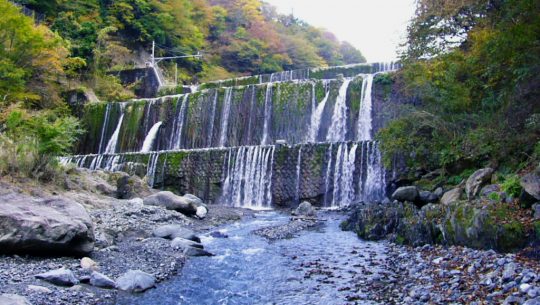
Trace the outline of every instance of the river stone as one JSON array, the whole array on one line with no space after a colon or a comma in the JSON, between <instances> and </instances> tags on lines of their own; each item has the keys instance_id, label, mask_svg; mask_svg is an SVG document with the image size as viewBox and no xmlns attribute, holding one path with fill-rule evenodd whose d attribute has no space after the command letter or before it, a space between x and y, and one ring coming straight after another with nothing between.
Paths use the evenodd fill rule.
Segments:
<instances>
[{"instance_id":1,"label":"river stone","mask_svg":"<svg viewBox=\"0 0 540 305\"><path fill-rule=\"evenodd\" d=\"M180 225L164 225L157 228L153 231L153 236L162 238L169 239L181 238L193 241L199 243L201 242L200 238L194 234L194 232Z\"/></svg>"},{"instance_id":2,"label":"river stone","mask_svg":"<svg viewBox=\"0 0 540 305\"><path fill-rule=\"evenodd\" d=\"M192 201L168 191L162 191L144 198L144 204L154 206L160 206L170 210L175 210L183 214L190 216L195 215L197 211L197 205Z\"/></svg>"},{"instance_id":3,"label":"river stone","mask_svg":"<svg viewBox=\"0 0 540 305\"><path fill-rule=\"evenodd\" d=\"M31 305L31 303L24 297L19 295L13 294L1 294L0 297L0 305Z\"/></svg>"},{"instance_id":4,"label":"river stone","mask_svg":"<svg viewBox=\"0 0 540 305\"><path fill-rule=\"evenodd\" d=\"M142 292L151 288L155 286L155 278L151 275L147 273L143 272L139 270L130 270L125 273L118 278L116 282L117 284L117 288L124 291L135 292Z\"/></svg>"},{"instance_id":5,"label":"river stone","mask_svg":"<svg viewBox=\"0 0 540 305\"><path fill-rule=\"evenodd\" d=\"M55 285L64 286L72 286L78 284L79 282L75 276L72 271L64 268L53 270L43 273L35 275L35 277L51 283Z\"/></svg>"},{"instance_id":6,"label":"river stone","mask_svg":"<svg viewBox=\"0 0 540 305\"><path fill-rule=\"evenodd\" d=\"M540 297L535 297L537 298L527 300L527 301L522 304L524 305L540 305Z\"/></svg>"},{"instance_id":7,"label":"river stone","mask_svg":"<svg viewBox=\"0 0 540 305\"><path fill-rule=\"evenodd\" d=\"M95 271L91 274L90 279L89 283L93 286L103 288L115 288L116 285L114 281L105 275Z\"/></svg>"},{"instance_id":8,"label":"river stone","mask_svg":"<svg viewBox=\"0 0 540 305\"><path fill-rule=\"evenodd\" d=\"M537 200L540 200L540 167L534 171L522 177L520 181L520 184L525 192L526 192Z\"/></svg>"},{"instance_id":9,"label":"river stone","mask_svg":"<svg viewBox=\"0 0 540 305\"><path fill-rule=\"evenodd\" d=\"M187 247L193 247L202 249L204 248L202 244L195 242L191 240L183 239L185 238L178 238L180 237L173 239L171 242L171 247L175 249L184 249Z\"/></svg>"},{"instance_id":10,"label":"river stone","mask_svg":"<svg viewBox=\"0 0 540 305\"><path fill-rule=\"evenodd\" d=\"M53 197L46 199L40 199L20 194L11 193L4 195L0 195L0 253L41 254L69 255L73 254L77 255L86 254L92 251L94 246L94 236L92 220L83 206L76 202L60 197Z\"/></svg>"},{"instance_id":11,"label":"river stone","mask_svg":"<svg viewBox=\"0 0 540 305\"><path fill-rule=\"evenodd\" d=\"M294 214L298 216L313 216L315 215L315 211L311 203L305 201L301 203L295 211Z\"/></svg>"},{"instance_id":12,"label":"river stone","mask_svg":"<svg viewBox=\"0 0 540 305\"><path fill-rule=\"evenodd\" d=\"M540 219L540 203L534 203L532 207L534 219L536 220Z\"/></svg>"},{"instance_id":13,"label":"river stone","mask_svg":"<svg viewBox=\"0 0 540 305\"><path fill-rule=\"evenodd\" d=\"M393 200L403 201L402 202L408 201L412 202L416 201L419 195L419 194L418 190L416 186L407 186L403 187L399 187L392 195Z\"/></svg>"},{"instance_id":14,"label":"river stone","mask_svg":"<svg viewBox=\"0 0 540 305\"><path fill-rule=\"evenodd\" d=\"M204 206L199 206L196 211L196 216L200 219L204 219L206 216L208 212L208 209Z\"/></svg>"},{"instance_id":15,"label":"river stone","mask_svg":"<svg viewBox=\"0 0 540 305\"><path fill-rule=\"evenodd\" d=\"M424 204L435 203L439 200L438 196L431 192L427 191L422 191L420 192L419 193L419 201Z\"/></svg>"},{"instance_id":16,"label":"river stone","mask_svg":"<svg viewBox=\"0 0 540 305\"><path fill-rule=\"evenodd\" d=\"M440 204L448 205L452 203L456 202L460 200L463 192L463 189L458 187L446 192L445 192L440 201L442 203Z\"/></svg>"},{"instance_id":17,"label":"river stone","mask_svg":"<svg viewBox=\"0 0 540 305\"><path fill-rule=\"evenodd\" d=\"M88 270L92 270L94 271L99 269L97 263L91 259L87 257L85 257L81 259L80 264L81 268L84 269Z\"/></svg>"},{"instance_id":18,"label":"river stone","mask_svg":"<svg viewBox=\"0 0 540 305\"><path fill-rule=\"evenodd\" d=\"M492 168L486 168L475 171L467 180L465 186L466 195L468 200L471 200L478 195L482 186L491 180L492 175L494 171Z\"/></svg>"},{"instance_id":19,"label":"river stone","mask_svg":"<svg viewBox=\"0 0 540 305\"><path fill-rule=\"evenodd\" d=\"M196 257L201 256L212 256L214 255L210 253L203 249L192 247L185 247L183 253L187 256L192 256Z\"/></svg>"},{"instance_id":20,"label":"river stone","mask_svg":"<svg viewBox=\"0 0 540 305\"><path fill-rule=\"evenodd\" d=\"M147 183L145 183L142 179L137 176L131 176L125 173L117 179L116 184L117 185L115 193L117 198L122 199L132 199L138 197L146 197L152 193Z\"/></svg>"},{"instance_id":21,"label":"river stone","mask_svg":"<svg viewBox=\"0 0 540 305\"><path fill-rule=\"evenodd\" d=\"M51 292L53 291L48 288L43 286L33 285L28 285L27 287L27 291L33 292L35 293L39 293L48 294L53 293Z\"/></svg>"},{"instance_id":22,"label":"river stone","mask_svg":"<svg viewBox=\"0 0 540 305\"><path fill-rule=\"evenodd\" d=\"M444 195L444 191L442 187L438 187L438 189L437 187L433 193L434 194L440 199Z\"/></svg>"},{"instance_id":23,"label":"river stone","mask_svg":"<svg viewBox=\"0 0 540 305\"><path fill-rule=\"evenodd\" d=\"M515 263L509 263L504 266L504 267L502 275L502 280L506 282L511 280L515 277L517 266Z\"/></svg>"}]
</instances>

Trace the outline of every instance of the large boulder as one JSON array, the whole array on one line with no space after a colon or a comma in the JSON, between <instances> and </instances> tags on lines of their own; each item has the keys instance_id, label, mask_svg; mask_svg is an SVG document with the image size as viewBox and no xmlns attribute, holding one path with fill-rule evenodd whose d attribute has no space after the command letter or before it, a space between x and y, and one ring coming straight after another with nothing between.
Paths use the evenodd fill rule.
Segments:
<instances>
[{"instance_id":1,"label":"large boulder","mask_svg":"<svg viewBox=\"0 0 540 305\"><path fill-rule=\"evenodd\" d=\"M54 197L46 199L38 199L24 195L11 193L0 196L0 253L9 253L32 254L77 255L86 254L92 251L94 246L94 234L92 221L84 207L76 202L60 197Z\"/></svg>"},{"instance_id":2,"label":"large boulder","mask_svg":"<svg viewBox=\"0 0 540 305\"><path fill-rule=\"evenodd\" d=\"M519 215L509 213L505 217L506 223L502 224L497 221L502 213L498 205L484 206L476 205L467 201L459 201L448 205L434 204L429 204L419 209L414 205L409 203L401 203L396 201L388 205L372 204L355 206L349 218L342 224L342 228L354 231L363 239L374 240L389 238L397 242L414 246L421 246L427 243L439 243L447 245L457 245L480 249L493 249L503 252L510 252L522 249L526 245L528 237L526 230L520 219Z\"/></svg>"},{"instance_id":3,"label":"large boulder","mask_svg":"<svg viewBox=\"0 0 540 305\"><path fill-rule=\"evenodd\" d=\"M153 231L153 236L172 240L176 238L181 238L193 241L199 243L201 242L200 237L196 236L194 232L180 225L164 225L157 228Z\"/></svg>"},{"instance_id":4,"label":"large boulder","mask_svg":"<svg viewBox=\"0 0 540 305\"><path fill-rule=\"evenodd\" d=\"M466 195L468 200L471 200L478 195L483 185L484 185L490 181L494 170L491 168L486 168L475 171L467 180L465 186Z\"/></svg>"},{"instance_id":5,"label":"large boulder","mask_svg":"<svg viewBox=\"0 0 540 305\"><path fill-rule=\"evenodd\" d=\"M440 201L441 204L447 205L460 200L463 193L463 189L461 187L457 187L444 193Z\"/></svg>"},{"instance_id":6,"label":"large boulder","mask_svg":"<svg viewBox=\"0 0 540 305\"><path fill-rule=\"evenodd\" d=\"M198 201L193 199L189 197L184 197L176 195L174 193L167 191L162 191L144 198L144 205L160 206L170 210L174 210L189 216L196 215L198 206L201 206Z\"/></svg>"},{"instance_id":7,"label":"large boulder","mask_svg":"<svg viewBox=\"0 0 540 305\"><path fill-rule=\"evenodd\" d=\"M315 210L311 204L310 202L305 201L303 202L302 202L294 212L293 214L297 216L299 216L310 217L315 216Z\"/></svg>"},{"instance_id":8,"label":"large boulder","mask_svg":"<svg viewBox=\"0 0 540 305\"><path fill-rule=\"evenodd\" d=\"M532 201L540 201L540 167L534 171L522 177L520 181L520 184L523 189L523 193L526 193L531 200Z\"/></svg>"},{"instance_id":9,"label":"large boulder","mask_svg":"<svg viewBox=\"0 0 540 305\"><path fill-rule=\"evenodd\" d=\"M24 297L19 295L13 294L1 294L0 297L0 305L31 305L31 303Z\"/></svg>"},{"instance_id":10,"label":"large boulder","mask_svg":"<svg viewBox=\"0 0 540 305\"><path fill-rule=\"evenodd\" d=\"M407 201L411 202L415 202L418 198L419 194L419 192L416 186L406 186L404 187L400 187L392 194L392 198L399 201L403 202Z\"/></svg>"},{"instance_id":11,"label":"large boulder","mask_svg":"<svg viewBox=\"0 0 540 305\"><path fill-rule=\"evenodd\" d=\"M78 284L79 282L75 276L72 271L64 268L53 270L35 275L35 277L51 283L55 285L64 286L72 286Z\"/></svg>"},{"instance_id":12,"label":"large boulder","mask_svg":"<svg viewBox=\"0 0 540 305\"><path fill-rule=\"evenodd\" d=\"M185 194L185 195L181 197L188 202L188 203L193 204L197 206L206 206L200 198L192 194Z\"/></svg>"},{"instance_id":13,"label":"large boulder","mask_svg":"<svg viewBox=\"0 0 540 305\"><path fill-rule=\"evenodd\" d=\"M116 283L117 288L124 291L135 292L142 292L149 289L154 287L156 282L155 278L151 275L147 273L143 272L139 270L129 270L129 271L120 276L117 280Z\"/></svg>"}]
</instances>

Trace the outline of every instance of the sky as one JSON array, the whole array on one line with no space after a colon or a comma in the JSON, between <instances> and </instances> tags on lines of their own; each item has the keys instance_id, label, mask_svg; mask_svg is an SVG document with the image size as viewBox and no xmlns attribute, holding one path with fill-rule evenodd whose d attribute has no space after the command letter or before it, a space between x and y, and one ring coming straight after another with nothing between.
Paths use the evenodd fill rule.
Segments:
<instances>
[{"instance_id":1,"label":"sky","mask_svg":"<svg viewBox=\"0 0 540 305\"><path fill-rule=\"evenodd\" d=\"M264 0L276 7L280 13L289 14L293 12L295 17L299 18L314 26L324 28L335 34L339 40L349 42L360 50L369 62L390 61L396 58L398 45L404 41L407 24L414 14L414 0L332 0L328 1L316 0Z\"/></svg>"}]
</instances>

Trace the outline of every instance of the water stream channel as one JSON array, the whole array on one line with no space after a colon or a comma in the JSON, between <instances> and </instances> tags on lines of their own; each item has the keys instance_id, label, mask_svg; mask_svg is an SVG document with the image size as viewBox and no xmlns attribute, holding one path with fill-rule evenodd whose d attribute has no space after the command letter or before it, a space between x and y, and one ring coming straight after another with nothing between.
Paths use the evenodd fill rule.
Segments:
<instances>
[{"instance_id":1,"label":"water stream channel","mask_svg":"<svg viewBox=\"0 0 540 305\"><path fill-rule=\"evenodd\" d=\"M300 232L294 238L271 241L252 233L257 229L284 224L289 221L289 216L270 211L256 213L254 218L223 227L219 231L229 238L213 238L208 234L202 238L205 248L216 255L212 257L201 257L189 259L179 276L171 281L159 284L157 288L140 295L123 295L118 300L118 304L305 304L354 304L360 300L361 304L377 304L363 298L361 288L366 279L380 277L380 273L386 272L377 268L378 262L385 260L386 244L361 241L354 233L341 231L339 224L344 219L342 215L332 212L324 212L322 224L318 227Z\"/></svg>"}]
</instances>

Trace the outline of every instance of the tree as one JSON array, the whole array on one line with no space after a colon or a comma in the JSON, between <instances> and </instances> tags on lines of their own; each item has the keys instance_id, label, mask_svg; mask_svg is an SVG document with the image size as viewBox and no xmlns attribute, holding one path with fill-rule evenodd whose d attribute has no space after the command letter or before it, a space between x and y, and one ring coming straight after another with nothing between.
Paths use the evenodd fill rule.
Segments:
<instances>
[{"instance_id":1,"label":"tree","mask_svg":"<svg viewBox=\"0 0 540 305\"><path fill-rule=\"evenodd\" d=\"M37 108L45 108L54 106L54 102L58 100L58 94L56 86L56 80L63 75L63 61L67 58L68 52L64 46L61 38L52 32L44 25L35 25L33 19L22 14L19 8L5 0L0 0L0 99L5 106L15 102L20 101Z\"/></svg>"}]
</instances>

